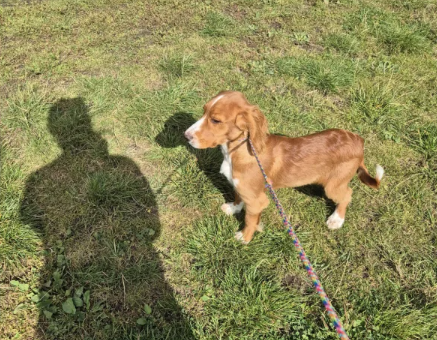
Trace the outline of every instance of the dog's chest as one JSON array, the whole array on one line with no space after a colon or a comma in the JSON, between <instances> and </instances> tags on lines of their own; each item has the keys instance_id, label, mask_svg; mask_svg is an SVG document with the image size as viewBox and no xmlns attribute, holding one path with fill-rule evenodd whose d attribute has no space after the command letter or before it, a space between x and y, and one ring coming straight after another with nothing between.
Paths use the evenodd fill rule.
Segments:
<instances>
[{"instance_id":1,"label":"dog's chest","mask_svg":"<svg viewBox=\"0 0 437 340\"><path fill-rule=\"evenodd\" d=\"M232 177L232 160L230 155L226 144L222 144L224 145L221 145L221 150L223 154L224 158L223 162L220 169L220 173L224 175L232 185L236 186Z\"/></svg>"}]
</instances>

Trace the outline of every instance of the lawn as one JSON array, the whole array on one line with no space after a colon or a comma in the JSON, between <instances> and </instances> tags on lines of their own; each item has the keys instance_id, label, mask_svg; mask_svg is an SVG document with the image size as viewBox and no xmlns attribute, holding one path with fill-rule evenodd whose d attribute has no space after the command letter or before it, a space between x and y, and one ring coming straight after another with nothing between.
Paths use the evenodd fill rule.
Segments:
<instances>
[{"instance_id":1,"label":"lawn","mask_svg":"<svg viewBox=\"0 0 437 340\"><path fill-rule=\"evenodd\" d=\"M222 89L239 90L261 109L268 119L270 132L296 136L335 127L349 129L365 138L365 163L373 175L376 163L383 166L386 173L379 190L370 189L354 178L351 183L354 193L343 228L330 232L324 222L334 208L316 188L282 189L277 193L297 233L351 339L437 339L437 5L435 0L363 0L161 1L83 0L21 1L5 0L0 3L0 148L0 339L334 339L338 338L272 203L261 217L266 228L248 246L235 241L234 234L241 226L243 216L225 217L219 206L232 198L232 189L219 172L222 156L219 149L195 150L185 143L182 132L201 116L203 104Z\"/></svg>"}]
</instances>

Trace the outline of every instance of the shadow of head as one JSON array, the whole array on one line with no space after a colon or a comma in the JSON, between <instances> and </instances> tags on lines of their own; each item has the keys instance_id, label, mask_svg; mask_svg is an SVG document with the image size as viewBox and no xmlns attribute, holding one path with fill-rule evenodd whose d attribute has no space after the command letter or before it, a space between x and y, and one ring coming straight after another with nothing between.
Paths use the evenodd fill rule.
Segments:
<instances>
[{"instance_id":1,"label":"shadow of head","mask_svg":"<svg viewBox=\"0 0 437 340\"><path fill-rule=\"evenodd\" d=\"M196 149L190 145L184 135L184 132L192 125L196 122L196 121L190 113L182 112L177 112L165 122L163 130L156 136L155 140L160 147L167 148L174 148L180 146L185 146L189 152L195 156L197 160L197 164L199 168L208 178L215 187L220 191L227 202L233 200L233 187L224 178L220 173L220 165L223 160L223 156L219 148L207 149Z\"/></svg>"},{"instance_id":2,"label":"shadow of head","mask_svg":"<svg viewBox=\"0 0 437 340\"><path fill-rule=\"evenodd\" d=\"M103 151L107 150L107 146L106 142L98 133L93 130L88 108L82 98L78 97L77 98L61 99L56 102L50 107L48 119L48 129L64 152L68 151L72 153L77 153L86 150L96 150Z\"/></svg>"},{"instance_id":3,"label":"shadow of head","mask_svg":"<svg viewBox=\"0 0 437 340\"><path fill-rule=\"evenodd\" d=\"M172 116L165 122L163 130L156 136L155 140L161 147L168 148L173 148L182 145L189 147L189 145L183 133L192 125L196 122L196 121L190 113L182 112L178 112Z\"/></svg>"}]
</instances>

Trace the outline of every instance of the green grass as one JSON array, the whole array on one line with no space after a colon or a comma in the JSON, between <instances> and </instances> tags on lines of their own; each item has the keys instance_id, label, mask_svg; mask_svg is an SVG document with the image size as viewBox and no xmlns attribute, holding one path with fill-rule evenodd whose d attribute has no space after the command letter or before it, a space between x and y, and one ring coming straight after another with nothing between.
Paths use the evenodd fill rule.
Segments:
<instances>
[{"instance_id":1,"label":"green grass","mask_svg":"<svg viewBox=\"0 0 437 340\"><path fill-rule=\"evenodd\" d=\"M350 86L354 80L354 70L353 65L333 59L317 61L309 58L282 58L277 61L277 70L280 75L288 75L304 81L307 85L320 91L324 94L338 92L340 88Z\"/></svg>"},{"instance_id":2,"label":"green grass","mask_svg":"<svg viewBox=\"0 0 437 340\"><path fill-rule=\"evenodd\" d=\"M226 218L219 206L233 197L232 189L220 173L221 150L195 150L186 144L182 132L200 116L205 102L222 89L240 90L267 115L271 132L297 136L333 127L349 129L360 134L366 142L366 164L372 173L376 163L383 165L387 173L378 192L352 180L353 195L344 227L332 233L323 223L333 208L310 188L279 190L280 198L351 339L437 339L437 259L437 123L436 68L437 8L434 0L300 1L171 1L128 2L119 0L81 1L57 0L51 1L5 2L0 8L2 18L0 68L0 335L6 339L332 339L337 337L272 203L263 214L265 229L247 247L235 241L233 233L242 226L243 214Z\"/></svg>"},{"instance_id":3,"label":"green grass","mask_svg":"<svg viewBox=\"0 0 437 340\"><path fill-rule=\"evenodd\" d=\"M201 33L206 36L215 37L224 37L231 34L232 30L235 25L232 19L226 15L222 13L218 12L209 12L206 16L206 22L204 27Z\"/></svg>"},{"instance_id":4,"label":"green grass","mask_svg":"<svg viewBox=\"0 0 437 340\"><path fill-rule=\"evenodd\" d=\"M359 50L359 44L358 39L354 37L344 33L329 33L324 39L324 45L329 49L347 54L356 55Z\"/></svg>"},{"instance_id":5,"label":"green grass","mask_svg":"<svg viewBox=\"0 0 437 340\"><path fill-rule=\"evenodd\" d=\"M184 55L182 56L173 56L165 58L160 65L163 72L167 74L171 78L181 78L188 73L194 69L194 64L191 59L190 55Z\"/></svg>"}]
</instances>

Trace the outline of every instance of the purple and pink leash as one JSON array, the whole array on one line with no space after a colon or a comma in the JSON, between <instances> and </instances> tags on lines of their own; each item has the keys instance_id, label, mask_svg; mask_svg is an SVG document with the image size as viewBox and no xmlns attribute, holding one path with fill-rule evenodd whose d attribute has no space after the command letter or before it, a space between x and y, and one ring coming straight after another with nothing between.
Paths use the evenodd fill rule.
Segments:
<instances>
[{"instance_id":1,"label":"purple and pink leash","mask_svg":"<svg viewBox=\"0 0 437 340\"><path fill-rule=\"evenodd\" d=\"M269 191L282 218L284 226L288 227L288 232L291 237L294 244L299 253L300 258L304 265L313 283L315 288L321 299L335 328L340 339L349 339L338 316L335 311L320 281L304 251L294 230L285 213L271 184L269 183L268 178L260 162L251 140L248 138L252 151L256 159L266 183L266 187Z\"/></svg>"}]
</instances>

